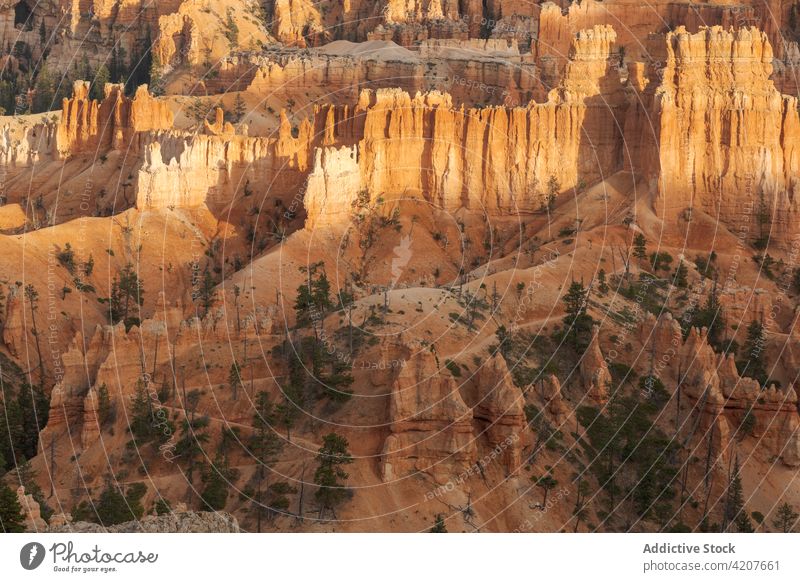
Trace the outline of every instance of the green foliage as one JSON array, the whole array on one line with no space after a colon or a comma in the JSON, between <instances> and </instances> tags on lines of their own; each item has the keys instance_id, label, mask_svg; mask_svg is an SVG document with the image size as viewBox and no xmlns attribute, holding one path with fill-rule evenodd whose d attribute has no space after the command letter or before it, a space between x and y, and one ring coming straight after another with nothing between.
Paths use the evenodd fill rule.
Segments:
<instances>
[{"instance_id":1,"label":"green foliage","mask_svg":"<svg viewBox=\"0 0 800 582\"><path fill-rule=\"evenodd\" d=\"M238 362L234 361L231 365L229 371L228 382L231 388L234 401L238 399L238 392L242 387L241 371Z\"/></svg>"},{"instance_id":2,"label":"green foliage","mask_svg":"<svg viewBox=\"0 0 800 582\"><path fill-rule=\"evenodd\" d=\"M595 321L587 313L588 292L580 282L573 281L562 299L565 306L566 315L563 319L563 326L565 337L571 342L577 353L582 354L588 346L591 340L592 327Z\"/></svg>"},{"instance_id":3,"label":"green foliage","mask_svg":"<svg viewBox=\"0 0 800 582\"><path fill-rule=\"evenodd\" d=\"M726 491L724 513L723 532L728 531L730 524L734 524L738 533L752 533L754 530L752 523L745 507L743 487L741 481L739 461L736 457L734 469Z\"/></svg>"},{"instance_id":4,"label":"green foliage","mask_svg":"<svg viewBox=\"0 0 800 582\"><path fill-rule=\"evenodd\" d=\"M696 256L695 261L698 271L701 275L701 276L713 279L717 277L717 269L715 265L716 259L716 253L712 251L708 257Z\"/></svg>"},{"instance_id":5,"label":"green foliage","mask_svg":"<svg viewBox=\"0 0 800 582\"><path fill-rule=\"evenodd\" d=\"M175 455L184 463L187 468L187 477L190 485L193 481L194 470L199 457L204 455L203 445L207 444L209 440L209 436L207 430L210 422L208 416L196 417L192 414L194 418L184 419L181 428L181 435L175 447Z\"/></svg>"},{"instance_id":6,"label":"green foliage","mask_svg":"<svg viewBox=\"0 0 800 582\"><path fill-rule=\"evenodd\" d=\"M90 87L90 98L95 100L100 101L105 97L104 93L105 85L110 82L110 73L108 68L103 63L96 71Z\"/></svg>"},{"instance_id":7,"label":"green foliage","mask_svg":"<svg viewBox=\"0 0 800 582\"><path fill-rule=\"evenodd\" d=\"M753 319L748 326L746 339L742 351L743 359L737 361L737 367L740 375L755 379L764 387L768 381L768 376L763 356L766 343L763 325L758 321Z\"/></svg>"},{"instance_id":8,"label":"green foliage","mask_svg":"<svg viewBox=\"0 0 800 582\"><path fill-rule=\"evenodd\" d=\"M147 492L146 484L139 482L130 485L127 490L125 497L127 505L135 519L140 519L144 514L144 508L142 502L143 498Z\"/></svg>"},{"instance_id":9,"label":"green foliage","mask_svg":"<svg viewBox=\"0 0 800 582\"><path fill-rule=\"evenodd\" d=\"M436 514L435 518L435 522L433 526L429 529L429 533L448 533L445 525L444 518L442 514Z\"/></svg>"},{"instance_id":10,"label":"green foliage","mask_svg":"<svg viewBox=\"0 0 800 582\"><path fill-rule=\"evenodd\" d=\"M647 242L645 236L641 233L637 233L633 239L633 256L639 259L645 259L647 255L647 251L646 246Z\"/></svg>"},{"instance_id":11,"label":"green foliage","mask_svg":"<svg viewBox=\"0 0 800 582\"><path fill-rule=\"evenodd\" d=\"M780 505L776 513L773 522L774 527L780 532L785 533L793 533L795 525L800 517L799 513L795 512L793 506L787 502Z\"/></svg>"},{"instance_id":12,"label":"green foliage","mask_svg":"<svg viewBox=\"0 0 800 582\"><path fill-rule=\"evenodd\" d=\"M655 252L650 254L650 262L654 271L663 270L668 271L672 262L673 262L673 257L669 253L665 252Z\"/></svg>"},{"instance_id":13,"label":"green foliage","mask_svg":"<svg viewBox=\"0 0 800 582\"><path fill-rule=\"evenodd\" d=\"M670 395L662 381L657 376L651 375L640 377L639 384L639 388L642 394L657 406L660 408L670 399Z\"/></svg>"},{"instance_id":14,"label":"green foliage","mask_svg":"<svg viewBox=\"0 0 800 582\"><path fill-rule=\"evenodd\" d=\"M314 475L314 482L318 487L315 497L320 507L320 519L324 514L326 510L332 511L347 498L349 492L345 487L344 482L349 476L342 466L354 462L348 450L348 441L343 437L334 433L323 436L323 444L317 455L318 466Z\"/></svg>"},{"instance_id":15,"label":"green foliage","mask_svg":"<svg viewBox=\"0 0 800 582\"><path fill-rule=\"evenodd\" d=\"M316 263L299 269L307 275L307 281L298 287L294 307L298 327L306 327L312 324L316 325L333 306L330 292L331 288L330 283L324 270L324 263Z\"/></svg>"},{"instance_id":16,"label":"green foliage","mask_svg":"<svg viewBox=\"0 0 800 582\"><path fill-rule=\"evenodd\" d=\"M221 459L217 458L214 462L207 466L202 475L204 487L201 496L201 500L208 509L214 511L219 511L225 508L230 486L230 482L235 478L235 471L231 470Z\"/></svg>"},{"instance_id":17,"label":"green foliage","mask_svg":"<svg viewBox=\"0 0 800 582\"><path fill-rule=\"evenodd\" d=\"M681 259L675 272L674 283L676 287L684 289L688 287L688 269L685 265Z\"/></svg>"},{"instance_id":18,"label":"green foliage","mask_svg":"<svg viewBox=\"0 0 800 582\"><path fill-rule=\"evenodd\" d=\"M226 20L223 34L228 41L231 50L235 50L237 48L239 32L239 29L233 18L233 10L229 7L226 14Z\"/></svg>"},{"instance_id":19,"label":"green foliage","mask_svg":"<svg viewBox=\"0 0 800 582\"><path fill-rule=\"evenodd\" d=\"M457 378L461 377L462 373L460 365L456 362L449 359L445 360L445 367L450 371L453 376Z\"/></svg>"},{"instance_id":20,"label":"green foliage","mask_svg":"<svg viewBox=\"0 0 800 582\"><path fill-rule=\"evenodd\" d=\"M83 267L84 275L89 278L93 273L94 263L93 254L92 256L91 252Z\"/></svg>"},{"instance_id":21,"label":"green foliage","mask_svg":"<svg viewBox=\"0 0 800 582\"><path fill-rule=\"evenodd\" d=\"M37 454L39 445L39 434L46 425L49 413L49 400L40 387L23 383L16 391L12 382L1 382L0 387L0 393L3 397L0 401L0 455L5 461L5 466L0 469L12 469L16 458L16 464L22 464L25 459L31 459Z\"/></svg>"},{"instance_id":22,"label":"green foliage","mask_svg":"<svg viewBox=\"0 0 800 582\"><path fill-rule=\"evenodd\" d=\"M548 493L557 486L558 482L550 473L544 475L539 477L532 477L531 479L535 484L535 485L543 490L543 495L542 506L546 505Z\"/></svg>"},{"instance_id":23,"label":"green foliage","mask_svg":"<svg viewBox=\"0 0 800 582\"><path fill-rule=\"evenodd\" d=\"M674 453L677 445L655 426L653 417L657 415L659 408L653 403L638 396L616 395L609 401L603 415L597 408L582 406L577 409L578 420L585 428L592 449L587 452L593 455L590 469L596 475L601 486L609 493L611 509L616 507L615 496L624 490L626 504L630 505L641 519L654 519L668 511L675 494L673 487L677 474Z\"/></svg>"},{"instance_id":24,"label":"green foliage","mask_svg":"<svg viewBox=\"0 0 800 582\"><path fill-rule=\"evenodd\" d=\"M688 334L691 327L704 328L708 329L708 341L718 352L727 351L723 341L723 335L725 328L724 311L720 303L715 286L706 298L704 305L700 308L695 308L688 313L689 317L685 317L680 320L683 331L684 339Z\"/></svg>"},{"instance_id":25,"label":"green foliage","mask_svg":"<svg viewBox=\"0 0 800 582\"><path fill-rule=\"evenodd\" d=\"M142 446L153 442L161 444L170 438L174 431L174 424L166 416L164 409L160 405L154 405L153 399L146 389L143 383L139 381L136 386L135 392L130 405L128 416L128 427L137 445Z\"/></svg>"},{"instance_id":26,"label":"green foliage","mask_svg":"<svg viewBox=\"0 0 800 582\"><path fill-rule=\"evenodd\" d=\"M162 497L158 497L160 498L155 502L154 509L156 515L163 515L171 513L172 509L170 503Z\"/></svg>"},{"instance_id":27,"label":"green foliage","mask_svg":"<svg viewBox=\"0 0 800 582\"><path fill-rule=\"evenodd\" d=\"M741 438L752 435L753 432L756 426L757 421L751 405L744 414L737 430L737 436Z\"/></svg>"},{"instance_id":28,"label":"green foliage","mask_svg":"<svg viewBox=\"0 0 800 582\"><path fill-rule=\"evenodd\" d=\"M57 252L56 255L57 261L71 273L69 274L73 274L75 269L75 255L70 243L66 242L64 248Z\"/></svg>"},{"instance_id":29,"label":"green foliage","mask_svg":"<svg viewBox=\"0 0 800 582\"><path fill-rule=\"evenodd\" d=\"M106 426L113 422L114 418L114 412L111 403L108 389L105 383L97 389L98 407L97 411L99 424L101 428Z\"/></svg>"},{"instance_id":30,"label":"green foliage","mask_svg":"<svg viewBox=\"0 0 800 582\"><path fill-rule=\"evenodd\" d=\"M132 484L128 489L127 493L123 494L119 484L113 483L111 479L107 479L106 485L100 496L94 503L94 513L85 506L78 511L80 517L86 520L95 522L107 527L129 521L140 519L144 512L141 501L146 492L146 486L140 483Z\"/></svg>"},{"instance_id":31,"label":"green foliage","mask_svg":"<svg viewBox=\"0 0 800 582\"><path fill-rule=\"evenodd\" d=\"M0 530L4 533L20 533L25 531L24 520L24 516L15 491L0 481Z\"/></svg>"},{"instance_id":32,"label":"green foliage","mask_svg":"<svg viewBox=\"0 0 800 582\"><path fill-rule=\"evenodd\" d=\"M598 273L598 290L601 295L606 295L609 291L609 286L607 283L607 277L606 273L604 269L600 269Z\"/></svg>"},{"instance_id":33,"label":"green foliage","mask_svg":"<svg viewBox=\"0 0 800 582\"><path fill-rule=\"evenodd\" d=\"M100 302L108 305L107 315L112 326L123 321L127 332L135 325L139 325L141 319L133 314L132 309L141 307L144 302L144 285L133 265L130 261L124 266L119 275L114 277L111 287L111 292L109 298L98 298Z\"/></svg>"}]
</instances>

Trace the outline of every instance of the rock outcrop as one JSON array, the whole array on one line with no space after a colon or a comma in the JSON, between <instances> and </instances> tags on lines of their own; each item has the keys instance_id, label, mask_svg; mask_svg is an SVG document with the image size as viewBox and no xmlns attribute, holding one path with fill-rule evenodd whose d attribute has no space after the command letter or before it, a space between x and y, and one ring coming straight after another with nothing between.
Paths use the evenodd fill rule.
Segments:
<instances>
[{"instance_id":1,"label":"rock outcrop","mask_svg":"<svg viewBox=\"0 0 800 582\"><path fill-rule=\"evenodd\" d=\"M438 369L435 355L428 350L423 349L411 357L397 375L392 385L389 409L389 435L385 441L381 456L381 476L386 483L420 472L428 473L438 484L443 484L450 478L474 463L477 454L472 425L472 410L464 403L454 378Z\"/></svg>"},{"instance_id":2,"label":"rock outcrop","mask_svg":"<svg viewBox=\"0 0 800 582\"><path fill-rule=\"evenodd\" d=\"M607 364L601 350L599 340L599 329L596 325L592 333L592 338L580 361L580 374L589 399L598 404L604 404L608 399L610 390L612 383L612 378Z\"/></svg>"},{"instance_id":3,"label":"rock outcrop","mask_svg":"<svg viewBox=\"0 0 800 582\"><path fill-rule=\"evenodd\" d=\"M754 28L726 31L719 27L707 28L693 34L680 27L666 35L666 40L652 39L649 50L653 60L648 71L649 83L640 98L648 111L630 117L629 144L642 144L630 157L634 169L653 196L653 205L658 215L674 222L685 216L687 208L698 208L720 219L732 231L746 233L748 242L766 236L785 246L797 221L797 202L800 126L796 98L780 94L771 80L773 53L766 34ZM646 123L644 118L658 120L654 125Z\"/></svg>"},{"instance_id":4,"label":"rock outcrop","mask_svg":"<svg viewBox=\"0 0 800 582\"><path fill-rule=\"evenodd\" d=\"M132 100L124 96L124 86L120 84L106 84L104 88L104 99L99 102L89 97L90 84L86 81L75 81L73 89L73 97L64 100L56 137L56 149L59 156L64 158L86 151L98 154L114 149L124 149L130 146L132 138L139 132L170 129L173 123L173 115L167 103L150 96L146 85L141 85Z\"/></svg>"},{"instance_id":5,"label":"rock outcrop","mask_svg":"<svg viewBox=\"0 0 800 582\"><path fill-rule=\"evenodd\" d=\"M496 352L490 359L481 366L476 379L478 390L478 401L474 409L474 417L486 423L485 432L490 446L501 452L501 462L507 474L513 474L520 466L525 430L527 426L523 406L524 399L522 393L513 383L504 358Z\"/></svg>"},{"instance_id":6,"label":"rock outcrop","mask_svg":"<svg viewBox=\"0 0 800 582\"><path fill-rule=\"evenodd\" d=\"M47 528L47 524L41 516L40 505L34 500L32 495L25 492L25 487L21 486L17 488L17 499L24 516L24 524L26 531L43 533Z\"/></svg>"},{"instance_id":7,"label":"rock outcrop","mask_svg":"<svg viewBox=\"0 0 800 582\"><path fill-rule=\"evenodd\" d=\"M140 520L127 522L107 527L95 523L67 521L61 525L49 527L48 533L237 533L241 532L237 518L225 512L205 512L185 511L156 516L146 516Z\"/></svg>"}]
</instances>

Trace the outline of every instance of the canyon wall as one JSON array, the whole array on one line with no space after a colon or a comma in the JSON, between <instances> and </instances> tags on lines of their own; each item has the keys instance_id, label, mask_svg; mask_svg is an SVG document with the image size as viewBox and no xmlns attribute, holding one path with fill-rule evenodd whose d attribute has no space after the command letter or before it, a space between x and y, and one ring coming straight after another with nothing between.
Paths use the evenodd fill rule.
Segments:
<instances>
[{"instance_id":1,"label":"canyon wall","mask_svg":"<svg viewBox=\"0 0 800 582\"><path fill-rule=\"evenodd\" d=\"M63 100L62 114L57 128L55 149L59 157L63 158L83 152L99 154L113 149L117 150L129 148L136 133L172 128L173 115L166 101L154 99L149 93L147 85L141 85L131 100L124 95L124 87L120 84L106 84L104 88L104 99L99 102L89 98L89 81L75 81L72 98Z\"/></svg>"},{"instance_id":2,"label":"canyon wall","mask_svg":"<svg viewBox=\"0 0 800 582\"><path fill-rule=\"evenodd\" d=\"M574 41L563 84L551 92L547 102L519 107L466 108L453 106L451 95L434 92L412 96L400 90L363 91L355 107L341 106L317 112L314 135L321 136L327 145L357 144L357 159L361 174L360 185L374 196L390 197L417 191L434 204L449 209L467 208L491 213L532 212L540 208L552 180L559 192L599 181L620 168L622 143L619 120L624 119L625 102L616 68L609 60L615 37L614 31L607 26L580 33ZM342 203L325 211L323 220L334 220L337 213L347 209L355 193L341 192ZM305 194L309 207L319 207L318 194L309 188ZM322 174L335 174L335 170L318 170ZM311 225L318 219L309 215Z\"/></svg>"},{"instance_id":3,"label":"canyon wall","mask_svg":"<svg viewBox=\"0 0 800 582\"><path fill-rule=\"evenodd\" d=\"M680 27L675 31L651 41L649 50L654 59L647 72L649 82L636 98L637 105L628 120L627 143L631 145L630 167L649 188L656 213L670 221L690 218L687 209L698 208L719 219L732 230L745 233L750 242L765 236L785 246L798 223L796 193L798 185L800 123L796 98L780 94L771 80L773 53L766 34L756 29L723 30L716 26L693 34Z\"/></svg>"},{"instance_id":4,"label":"canyon wall","mask_svg":"<svg viewBox=\"0 0 800 582\"><path fill-rule=\"evenodd\" d=\"M449 92L456 103L475 104L524 104L536 94L542 94L532 54L522 53L515 40L472 40L455 42L450 40L423 41L413 52L388 41L370 41L362 43L339 41L314 49L288 49L272 50L257 54L234 55L222 60L215 66L214 75L203 79L192 87L195 95L233 91L246 91L263 96L278 95L287 99L325 89L325 99L333 103L354 102L362 89L399 88L410 93L440 90Z\"/></svg>"}]
</instances>

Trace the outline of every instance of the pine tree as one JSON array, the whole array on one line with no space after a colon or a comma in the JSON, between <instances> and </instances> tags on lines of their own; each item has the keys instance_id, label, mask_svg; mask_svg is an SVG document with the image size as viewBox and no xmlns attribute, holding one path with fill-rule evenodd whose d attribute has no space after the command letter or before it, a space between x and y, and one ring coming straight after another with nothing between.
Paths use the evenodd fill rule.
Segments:
<instances>
[{"instance_id":1,"label":"pine tree","mask_svg":"<svg viewBox=\"0 0 800 582\"><path fill-rule=\"evenodd\" d=\"M25 383L20 388L17 398L17 407L21 429L18 433L21 439L17 445L24 458L31 459L38 453L39 434L46 426L49 414L49 401L42 388Z\"/></svg>"},{"instance_id":2,"label":"pine tree","mask_svg":"<svg viewBox=\"0 0 800 582\"><path fill-rule=\"evenodd\" d=\"M32 284L27 284L24 291L25 297L28 301L29 307L31 313L32 331L35 341L38 357L39 379L39 385L42 389L44 385L45 373L46 372L44 362L42 355L38 329L36 318L36 314L38 310L38 303L39 293Z\"/></svg>"},{"instance_id":3,"label":"pine tree","mask_svg":"<svg viewBox=\"0 0 800 582\"><path fill-rule=\"evenodd\" d=\"M348 492L343 482L350 476L343 470L342 465L353 463L353 459L348 450L348 443L345 438L335 433L330 433L323 438L323 446L319 449L317 457L318 465L314 477L314 482L319 487L314 496L319 504L319 517L322 518L326 510L334 511L335 507L344 501L348 497Z\"/></svg>"},{"instance_id":4,"label":"pine tree","mask_svg":"<svg viewBox=\"0 0 800 582\"><path fill-rule=\"evenodd\" d=\"M738 366L740 374L757 380L762 386L766 384L768 379L765 365L763 359L763 354L765 343L765 337L763 325L758 320L752 320L747 329L747 336L743 348L744 359L738 362Z\"/></svg>"},{"instance_id":5,"label":"pine tree","mask_svg":"<svg viewBox=\"0 0 800 582\"><path fill-rule=\"evenodd\" d=\"M647 255L646 244L646 240L645 236L641 233L637 233L634 237L633 242L633 254L635 258L641 259L645 259Z\"/></svg>"},{"instance_id":6,"label":"pine tree","mask_svg":"<svg viewBox=\"0 0 800 582\"><path fill-rule=\"evenodd\" d=\"M724 515L724 523L723 532L727 531L730 523L735 523L738 532L743 533L749 533L753 532L753 527L746 509L744 500L743 487L741 481L739 461L736 457L733 473L729 482L726 494L726 501Z\"/></svg>"},{"instance_id":7,"label":"pine tree","mask_svg":"<svg viewBox=\"0 0 800 582\"><path fill-rule=\"evenodd\" d=\"M688 270L683 261L681 260L678 265L676 269L674 282L677 287L682 288L688 288Z\"/></svg>"},{"instance_id":8,"label":"pine tree","mask_svg":"<svg viewBox=\"0 0 800 582\"><path fill-rule=\"evenodd\" d=\"M105 85L110 82L111 76L108 68L103 64L96 70L90 89L90 98L99 101L104 98Z\"/></svg>"},{"instance_id":9,"label":"pine tree","mask_svg":"<svg viewBox=\"0 0 800 582\"><path fill-rule=\"evenodd\" d=\"M233 116L234 121L237 123L241 122L245 116L247 112L247 105L242 97L241 93L237 93L234 101Z\"/></svg>"},{"instance_id":10,"label":"pine tree","mask_svg":"<svg viewBox=\"0 0 800 582\"><path fill-rule=\"evenodd\" d=\"M238 390L242 388L241 371L238 362L235 361L231 364L229 372L228 381L232 391L232 397L235 402L238 398Z\"/></svg>"},{"instance_id":11,"label":"pine tree","mask_svg":"<svg viewBox=\"0 0 800 582\"><path fill-rule=\"evenodd\" d=\"M252 420L253 428L253 433L249 443L249 451L258 464L254 477L255 484L254 507L256 514L258 532L261 532L261 520L264 515L269 513L270 509L265 496L267 470L274 465L282 448L282 444L273 426L275 419L273 405L267 392L261 390L255 397L255 409Z\"/></svg>"},{"instance_id":12,"label":"pine tree","mask_svg":"<svg viewBox=\"0 0 800 582\"><path fill-rule=\"evenodd\" d=\"M302 377L304 373L302 367L302 363L295 367L299 369L300 375L290 373L289 382L282 386L283 401L276 408L276 415L279 423L286 429L287 441L291 442L291 430L294 426L303 403L302 386ZM293 362L297 359L293 353Z\"/></svg>"},{"instance_id":13,"label":"pine tree","mask_svg":"<svg viewBox=\"0 0 800 582\"><path fill-rule=\"evenodd\" d=\"M587 347L590 340L591 331L594 321L587 313L587 306L588 292L580 282L573 281L562 299L565 306L565 315L563 322L565 336L571 340L575 349L580 353Z\"/></svg>"},{"instance_id":14,"label":"pine tree","mask_svg":"<svg viewBox=\"0 0 800 582\"><path fill-rule=\"evenodd\" d=\"M435 518L435 522L433 526L429 529L429 533L448 533L445 525L444 518L442 514L436 514Z\"/></svg>"},{"instance_id":15,"label":"pine tree","mask_svg":"<svg viewBox=\"0 0 800 582\"><path fill-rule=\"evenodd\" d=\"M16 494L10 487L0 481L0 532L7 533L20 533L25 531L24 520L24 516Z\"/></svg>"},{"instance_id":16,"label":"pine tree","mask_svg":"<svg viewBox=\"0 0 800 582\"><path fill-rule=\"evenodd\" d=\"M783 533L792 533L800 515L799 513L795 512L793 506L787 502L785 502L778 508L773 524L777 530Z\"/></svg>"},{"instance_id":17,"label":"pine tree","mask_svg":"<svg viewBox=\"0 0 800 582\"><path fill-rule=\"evenodd\" d=\"M546 503L549 491L555 488L558 483L558 481L552 477L549 473L545 475L540 477L533 477L532 480L535 484L543 490L543 494L542 507L546 506Z\"/></svg>"},{"instance_id":18,"label":"pine tree","mask_svg":"<svg viewBox=\"0 0 800 582\"><path fill-rule=\"evenodd\" d=\"M601 295L606 295L609 291L609 287L607 283L607 278L606 273L604 269L600 269L598 273L598 290Z\"/></svg>"},{"instance_id":19,"label":"pine tree","mask_svg":"<svg viewBox=\"0 0 800 582\"><path fill-rule=\"evenodd\" d=\"M98 406L97 413L100 427L106 427L113 419L113 412L108 389L105 383L97 389Z\"/></svg>"},{"instance_id":20,"label":"pine tree","mask_svg":"<svg viewBox=\"0 0 800 582\"><path fill-rule=\"evenodd\" d=\"M234 475L232 471L222 459L218 457L203 471L202 477L204 488L201 494L201 498L206 507L210 510L215 511L219 511L225 508L229 491L230 483Z\"/></svg>"},{"instance_id":21,"label":"pine tree","mask_svg":"<svg viewBox=\"0 0 800 582\"><path fill-rule=\"evenodd\" d=\"M99 523L104 526L108 526L117 524L132 520L134 517L129 508L125 497L120 490L109 478L104 489L95 505L96 509L96 517Z\"/></svg>"},{"instance_id":22,"label":"pine tree","mask_svg":"<svg viewBox=\"0 0 800 582\"><path fill-rule=\"evenodd\" d=\"M193 483L193 477L198 458L204 454L203 445L209 442L209 436L206 431L209 425L209 420L207 416L190 419L184 419L182 426L181 437L176 444L175 449L176 456L181 458L187 468L187 478L190 485Z\"/></svg>"}]
</instances>

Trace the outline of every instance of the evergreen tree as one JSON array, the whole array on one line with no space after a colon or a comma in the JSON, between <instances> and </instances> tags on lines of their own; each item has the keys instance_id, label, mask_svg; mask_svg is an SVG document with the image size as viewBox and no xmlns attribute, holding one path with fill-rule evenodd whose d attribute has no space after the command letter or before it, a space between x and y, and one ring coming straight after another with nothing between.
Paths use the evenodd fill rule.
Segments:
<instances>
[{"instance_id":1,"label":"evergreen tree","mask_svg":"<svg viewBox=\"0 0 800 582\"><path fill-rule=\"evenodd\" d=\"M140 319L132 314L132 309L141 307L144 302L144 285L133 265L130 261L123 267L118 276L114 277L109 298L99 298L99 302L108 304L108 316L111 324L115 325L120 321L124 322L127 332L132 326L140 324Z\"/></svg>"},{"instance_id":2,"label":"evergreen tree","mask_svg":"<svg viewBox=\"0 0 800 582\"><path fill-rule=\"evenodd\" d=\"M290 368L289 381L281 388L283 400L276 408L276 414L279 424L286 429L287 441L291 441L291 430L294 426L297 418L302 407L303 399L302 389L304 372L301 363L296 369L294 374ZM292 361L297 361L297 356L293 353ZM299 374L295 373L299 370Z\"/></svg>"},{"instance_id":3,"label":"evergreen tree","mask_svg":"<svg viewBox=\"0 0 800 582\"><path fill-rule=\"evenodd\" d=\"M435 518L435 522L433 526L429 529L429 533L448 533L445 525L444 518L442 514L436 514Z\"/></svg>"},{"instance_id":4,"label":"evergreen tree","mask_svg":"<svg viewBox=\"0 0 800 582\"><path fill-rule=\"evenodd\" d=\"M726 501L724 511L724 521L723 532L728 531L729 524L734 523L739 533L749 533L753 532L753 526L745 506L743 488L741 481L739 461L737 456L735 461L735 465L726 493Z\"/></svg>"},{"instance_id":5,"label":"evergreen tree","mask_svg":"<svg viewBox=\"0 0 800 582\"><path fill-rule=\"evenodd\" d=\"M282 448L282 444L273 426L275 419L273 405L267 392L261 390L255 397L255 409L252 420L253 432L249 445L250 453L258 464L254 477L255 484L254 507L256 514L258 531L261 531L261 518L270 511L265 495L267 469L273 466Z\"/></svg>"},{"instance_id":6,"label":"evergreen tree","mask_svg":"<svg viewBox=\"0 0 800 582\"><path fill-rule=\"evenodd\" d=\"M683 261L681 260L679 263L675 273L674 283L677 287L682 288L688 288L688 270Z\"/></svg>"},{"instance_id":7,"label":"evergreen tree","mask_svg":"<svg viewBox=\"0 0 800 582\"><path fill-rule=\"evenodd\" d=\"M218 457L203 471L202 477L204 488L201 494L201 498L206 507L210 510L219 511L225 508L229 491L229 484L233 477L233 473L222 459Z\"/></svg>"},{"instance_id":8,"label":"evergreen tree","mask_svg":"<svg viewBox=\"0 0 800 582\"><path fill-rule=\"evenodd\" d=\"M24 516L16 494L10 487L0 481L0 532L7 533L20 533L25 531L24 520Z\"/></svg>"},{"instance_id":9,"label":"evergreen tree","mask_svg":"<svg viewBox=\"0 0 800 582\"><path fill-rule=\"evenodd\" d=\"M130 485L127 490L125 496L126 504L133 519L141 519L144 514L144 508L142 502L142 500L147 491L147 487L144 483L138 482Z\"/></svg>"},{"instance_id":10,"label":"evergreen tree","mask_svg":"<svg viewBox=\"0 0 800 582\"><path fill-rule=\"evenodd\" d=\"M99 424L101 428L105 427L113 421L113 412L108 389L105 383L98 388L97 394L98 402L98 407L97 411Z\"/></svg>"},{"instance_id":11,"label":"evergreen tree","mask_svg":"<svg viewBox=\"0 0 800 582\"><path fill-rule=\"evenodd\" d=\"M645 259L647 255L646 244L646 240L645 236L641 233L637 233L633 239L633 254L635 258L641 259Z\"/></svg>"},{"instance_id":12,"label":"evergreen tree","mask_svg":"<svg viewBox=\"0 0 800 582\"><path fill-rule=\"evenodd\" d=\"M601 295L606 295L609 291L609 287L607 283L607 278L606 273L604 269L600 269L598 273L598 290Z\"/></svg>"},{"instance_id":13,"label":"evergreen tree","mask_svg":"<svg viewBox=\"0 0 800 582\"><path fill-rule=\"evenodd\" d=\"M763 325L758 320L752 320L747 329L747 336L743 348L744 359L736 363L741 375L755 379L763 385L767 385L768 377L763 358L763 353L765 345L765 337Z\"/></svg>"},{"instance_id":14,"label":"evergreen tree","mask_svg":"<svg viewBox=\"0 0 800 582\"><path fill-rule=\"evenodd\" d=\"M245 116L247 112L247 106L239 91L239 93L237 93L234 102L233 115L234 123L240 123Z\"/></svg>"},{"instance_id":15,"label":"evergreen tree","mask_svg":"<svg viewBox=\"0 0 800 582\"><path fill-rule=\"evenodd\" d=\"M576 351L582 353L588 345L591 338L591 332L594 321L587 313L588 292L580 282L573 281L562 299L565 306L566 315L563 319L564 335L571 340Z\"/></svg>"},{"instance_id":16,"label":"evergreen tree","mask_svg":"<svg viewBox=\"0 0 800 582\"><path fill-rule=\"evenodd\" d=\"M238 392L242 387L241 371L238 362L234 361L231 365L229 370L229 374L228 381L232 391L233 400L236 401L238 398Z\"/></svg>"},{"instance_id":17,"label":"evergreen tree","mask_svg":"<svg viewBox=\"0 0 800 582\"><path fill-rule=\"evenodd\" d=\"M170 503L161 496L156 502L154 506L154 511L156 515L165 515L171 513L172 509Z\"/></svg>"},{"instance_id":18,"label":"evergreen tree","mask_svg":"<svg viewBox=\"0 0 800 582\"><path fill-rule=\"evenodd\" d=\"M553 489L557 486L558 482L550 473L540 477L533 477L532 480L535 484L543 490L543 494L542 507L546 506L546 503L549 491Z\"/></svg>"},{"instance_id":19,"label":"evergreen tree","mask_svg":"<svg viewBox=\"0 0 800 582\"><path fill-rule=\"evenodd\" d=\"M203 455L204 450L203 445L209 442L209 435L206 433L209 423L208 417L204 416L199 418L189 419L184 419L182 426L181 437L176 444L175 451L177 457L180 457L187 467L187 477L189 484L193 483L194 470L199 457Z\"/></svg>"},{"instance_id":20,"label":"evergreen tree","mask_svg":"<svg viewBox=\"0 0 800 582\"><path fill-rule=\"evenodd\" d=\"M17 399L17 410L19 414L20 429L16 433L20 439L17 446L23 457L27 459L33 458L38 452L39 434L46 426L49 414L49 400L40 387L35 387L26 383L21 386Z\"/></svg>"},{"instance_id":21,"label":"evergreen tree","mask_svg":"<svg viewBox=\"0 0 800 582\"><path fill-rule=\"evenodd\" d=\"M799 513L795 512L793 506L787 502L783 502L777 510L775 519L773 522L774 527L779 531L783 533L792 533L800 515Z\"/></svg>"},{"instance_id":22,"label":"evergreen tree","mask_svg":"<svg viewBox=\"0 0 800 582\"><path fill-rule=\"evenodd\" d=\"M111 76L108 68L103 63L97 70L94 75L94 78L91 84L90 91L90 98L99 101L104 98L105 85L110 82Z\"/></svg>"},{"instance_id":23,"label":"evergreen tree","mask_svg":"<svg viewBox=\"0 0 800 582\"><path fill-rule=\"evenodd\" d=\"M198 295L203 311L203 316L207 315L213 305L215 283L210 270L207 265L204 270L199 290Z\"/></svg>"},{"instance_id":24,"label":"evergreen tree","mask_svg":"<svg viewBox=\"0 0 800 582\"><path fill-rule=\"evenodd\" d=\"M116 525L134 519L133 515L124 496L117 485L113 484L109 478L104 489L95 505L96 511L96 518L99 523L104 526Z\"/></svg>"},{"instance_id":25,"label":"evergreen tree","mask_svg":"<svg viewBox=\"0 0 800 582\"><path fill-rule=\"evenodd\" d=\"M354 462L348 450L348 441L343 437L334 433L330 433L323 438L323 446L319 449L317 457L318 465L314 477L314 483L318 485L315 497L319 504L319 517L322 518L326 510L334 511L336 507L346 499L348 491L345 487L344 482L349 476L341 466Z\"/></svg>"}]
</instances>

